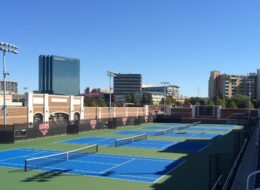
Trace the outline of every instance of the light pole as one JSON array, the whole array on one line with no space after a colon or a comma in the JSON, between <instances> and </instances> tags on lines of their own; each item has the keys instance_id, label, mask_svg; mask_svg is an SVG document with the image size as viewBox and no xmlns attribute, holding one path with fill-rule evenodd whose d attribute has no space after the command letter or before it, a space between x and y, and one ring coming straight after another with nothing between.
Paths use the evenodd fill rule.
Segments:
<instances>
[{"instance_id":1,"label":"light pole","mask_svg":"<svg viewBox=\"0 0 260 190\"><path fill-rule=\"evenodd\" d=\"M111 96L111 89L112 91L111 82L112 77L116 76L118 74L110 70L107 71L107 76L109 76L109 120L110 118L110 114L112 105L111 104L112 101L110 100L112 99Z\"/></svg>"},{"instance_id":2,"label":"light pole","mask_svg":"<svg viewBox=\"0 0 260 190\"><path fill-rule=\"evenodd\" d=\"M11 52L9 53L17 54L18 52L18 47L15 45L4 42L0 42L0 49L3 53L3 107L2 107L4 119L3 123L4 127L5 130L6 128L6 113L7 115L6 110L6 78L9 74L6 70L5 60L5 56L6 52Z\"/></svg>"},{"instance_id":3,"label":"light pole","mask_svg":"<svg viewBox=\"0 0 260 190\"><path fill-rule=\"evenodd\" d=\"M164 96L165 94L164 103L164 114L165 116L166 108L166 100L167 96L166 89L166 85L170 85L170 83L165 81L160 83L164 85Z\"/></svg>"},{"instance_id":4,"label":"light pole","mask_svg":"<svg viewBox=\"0 0 260 190\"><path fill-rule=\"evenodd\" d=\"M252 81L251 81L249 76L250 76L249 74L247 78L248 82L248 121L250 118L251 112L250 114L251 110L251 106L250 108L251 100L251 94L252 96L251 89L251 82L254 82Z\"/></svg>"}]
</instances>

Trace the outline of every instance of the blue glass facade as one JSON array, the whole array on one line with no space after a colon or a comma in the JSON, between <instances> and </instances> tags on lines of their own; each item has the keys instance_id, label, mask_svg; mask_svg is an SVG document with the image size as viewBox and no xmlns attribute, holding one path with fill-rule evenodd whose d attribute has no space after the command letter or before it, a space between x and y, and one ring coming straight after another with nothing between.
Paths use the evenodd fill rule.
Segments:
<instances>
[{"instance_id":1,"label":"blue glass facade","mask_svg":"<svg viewBox=\"0 0 260 190\"><path fill-rule=\"evenodd\" d=\"M59 56L51 55L40 55L39 58L39 91L42 93L56 94L65 95L79 95L80 93L80 61L79 59L63 57Z\"/></svg>"}]
</instances>

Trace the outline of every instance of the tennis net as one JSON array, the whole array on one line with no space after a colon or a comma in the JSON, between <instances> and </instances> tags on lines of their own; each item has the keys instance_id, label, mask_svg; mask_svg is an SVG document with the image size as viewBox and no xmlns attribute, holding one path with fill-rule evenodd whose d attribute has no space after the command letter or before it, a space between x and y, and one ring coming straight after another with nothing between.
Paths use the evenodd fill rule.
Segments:
<instances>
[{"instance_id":1,"label":"tennis net","mask_svg":"<svg viewBox=\"0 0 260 190\"><path fill-rule=\"evenodd\" d=\"M43 167L54 164L62 162L84 156L98 152L98 145L96 144L94 145L93 145L85 147L70 151L54 154L38 157L27 159L25 160L24 167L24 171L27 171Z\"/></svg>"},{"instance_id":2,"label":"tennis net","mask_svg":"<svg viewBox=\"0 0 260 190\"><path fill-rule=\"evenodd\" d=\"M176 129L181 130L188 128L192 126L195 126L201 123L201 121L199 121L197 122L191 123L181 126Z\"/></svg>"},{"instance_id":3,"label":"tennis net","mask_svg":"<svg viewBox=\"0 0 260 190\"><path fill-rule=\"evenodd\" d=\"M154 136L158 136L170 133L173 133L176 128L167 128L169 129L159 130L158 130L154 132Z\"/></svg>"},{"instance_id":4,"label":"tennis net","mask_svg":"<svg viewBox=\"0 0 260 190\"><path fill-rule=\"evenodd\" d=\"M142 134L140 135L139 135L131 137L126 138L118 139L115 140L115 147L121 146L135 142L143 140L146 140L147 138L147 134Z\"/></svg>"}]
</instances>

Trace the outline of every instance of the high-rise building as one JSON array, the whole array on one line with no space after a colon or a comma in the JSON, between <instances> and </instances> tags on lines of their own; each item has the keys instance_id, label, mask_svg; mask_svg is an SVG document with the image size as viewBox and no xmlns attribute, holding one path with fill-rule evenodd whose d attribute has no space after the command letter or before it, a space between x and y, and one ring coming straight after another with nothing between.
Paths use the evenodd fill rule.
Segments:
<instances>
[{"instance_id":1,"label":"high-rise building","mask_svg":"<svg viewBox=\"0 0 260 190\"><path fill-rule=\"evenodd\" d=\"M126 101L126 98L127 94L131 94L142 91L142 78L141 74L119 74L121 73L115 75L114 78L114 97L116 102L120 102L122 103Z\"/></svg>"},{"instance_id":2,"label":"high-rise building","mask_svg":"<svg viewBox=\"0 0 260 190\"><path fill-rule=\"evenodd\" d=\"M253 99L260 100L260 82L258 82L258 80L260 81L260 70L257 70L257 73L250 73L246 75L224 74L222 74L218 71L213 71L210 73L209 84L209 99L211 99L215 97L224 97L229 98L236 94L249 95Z\"/></svg>"},{"instance_id":3,"label":"high-rise building","mask_svg":"<svg viewBox=\"0 0 260 190\"><path fill-rule=\"evenodd\" d=\"M141 74L117 74L114 78L114 93L117 94L127 94L137 92L141 92L142 90L142 78Z\"/></svg>"},{"instance_id":4,"label":"high-rise building","mask_svg":"<svg viewBox=\"0 0 260 190\"><path fill-rule=\"evenodd\" d=\"M65 95L79 95L80 93L80 60L75 58L71 58L53 55L40 55L39 58L39 89L40 93L56 94Z\"/></svg>"},{"instance_id":5,"label":"high-rise building","mask_svg":"<svg viewBox=\"0 0 260 190\"><path fill-rule=\"evenodd\" d=\"M18 86L17 82L10 81L6 81L6 94L17 94L18 92ZM4 82L2 81L0 81L0 94L3 94L4 88Z\"/></svg>"},{"instance_id":6,"label":"high-rise building","mask_svg":"<svg viewBox=\"0 0 260 190\"><path fill-rule=\"evenodd\" d=\"M211 71L210 74L208 89L209 89L209 97L211 100L214 96L215 97L219 96L220 92L218 91L220 90L219 85L219 80L220 72L218 71Z\"/></svg>"}]
</instances>

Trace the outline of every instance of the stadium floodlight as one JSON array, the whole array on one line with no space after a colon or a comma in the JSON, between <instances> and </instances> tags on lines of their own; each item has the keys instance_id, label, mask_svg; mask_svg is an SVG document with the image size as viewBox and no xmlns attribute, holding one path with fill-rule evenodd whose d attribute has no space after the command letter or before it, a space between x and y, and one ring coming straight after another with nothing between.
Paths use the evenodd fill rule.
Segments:
<instances>
[{"instance_id":1,"label":"stadium floodlight","mask_svg":"<svg viewBox=\"0 0 260 190\"><path fill-rule=\"evenodd\" d=\"M6 67L5 58L6 52L9 52L14 54L18 54L18 46L4 42L0 42L0 49L3 53L3 108L2 106L4 120L3 123L4 129L6 129L6 114L7 116L6 109L6 77L10 75L9 72L6 71Z\"/></svg>"},{"instance_id":2,"label":"stadium floodlight","mask_svg":"<svg viewBox=\"0 0 260 190\"><path fill-rule=\"evenodd\" d=\"M164 114L165 116L166 108L166 102L167 94L166 89L166 85L170 85L170 82L169 82L164 81L160 83L164 85L164 97L165 95L164 100Z\"/></svg>"},{"instance_id":3,"label":"stadium floodlight","mask_svg":"<svg viewBox=\"0 0 260 190\"><path fill-rule=\"evenodd\" d=\"M107 76L109 76L109 120L110 118L110 114L112 105L111 104L111 92L112 88L111 85L111 80L113 76L114 78L117 74L117 73L110 70L107 71Z\"/></svg>"}]
</instances>

